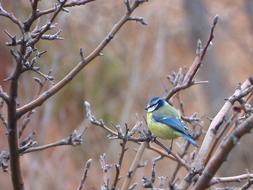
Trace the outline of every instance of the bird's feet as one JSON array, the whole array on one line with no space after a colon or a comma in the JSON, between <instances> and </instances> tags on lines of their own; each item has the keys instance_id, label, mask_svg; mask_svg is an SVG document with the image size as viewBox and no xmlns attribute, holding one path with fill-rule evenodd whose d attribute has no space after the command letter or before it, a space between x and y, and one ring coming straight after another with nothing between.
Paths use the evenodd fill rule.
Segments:
<instances>
[{"instance_id":1,"label":"bird's feet","mask_svg":"<svg viewBox=\"0 0 253 190\"><path fill-rule=\"evenodd\" d=\"M148 130L147 136L146 136L148 141L151 142L155 142L156 140L156 136L155 136L149 131Z\"/></svg>"}]
</instances>

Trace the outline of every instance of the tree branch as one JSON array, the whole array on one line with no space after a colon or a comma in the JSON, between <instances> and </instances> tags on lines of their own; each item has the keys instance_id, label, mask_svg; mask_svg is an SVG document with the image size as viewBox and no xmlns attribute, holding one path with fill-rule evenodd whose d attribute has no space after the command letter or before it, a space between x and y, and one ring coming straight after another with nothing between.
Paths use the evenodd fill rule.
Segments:
<instances>
[{"instance_id":1,"label":"tree branch","mask_svg":"<svg viewBox=\"0 0 253 190\"><path fill-rule=\"evenodd\" d=\"M235 90L234 94L230 97L228 99L220 110L217 114L213 119L209 127L205 137L198 152L197 157L194 163L196 163L194 165L196 169L201 169L204 165L211 152L209 151L212 146L213 142L215 141L215 137L217 133L217 132L222 124L225 117L232 107L235 102L241 98L249 94L253 89L252 90L253 84L253 78L250 77L250 78L245 81L239 88L240 89Z\"/></svg>"},{"instance_id":2,"label":"tree branch","mask_svg":"<svg viewBox=\"0 0 253 190\"><path fill-rule=\"evenodd\" d=\"M0 16L6 17L6 18L10 19L13 23L17 25L22 32L24 32L23 27L23 26L22 22L17 19L13 13L11 13L7 12L2 6L0 2Z\"/></svg>"},{"instance_id":3,"label":"tree branch","mask_svg":"<svg viewBox=\"0 0 253 190\"><path fill-rule=\"evenodd\" d=\"M214 37L214 30L217 23L219 17L216 15L213 20L213 24L211 28L210 34L206 44L203 50L202 49L201 41L198 42L196 53L196 56L193 62L193 63L185 75L183 80L182 83L179 84L170 90L167 95L165 99L168 101L170 98L178 92L184 89L188 88L192 85L196 84L193 80L193 79L200 67L208 49L208 48L212 42L212 41Z\"/></svg>"},{"instance_id":4,"label":"tree branch","mask_svg":"<svg viewBox=\"0 0 253 190\"><path fill-rule=\"evenodd\" d=\"M128 190L128 189L130 185L134 175L136 171L142 157L142 154L143 156L145 150L148 146L148 142L142 142L139 148L131 165L127 175L123 183L121 190Z\"/></svg>"},{"instance_id":5,"label":"tree branch","mask_svg":"<svg viewBox=\"0 0 253 190\"><path fill-rule=\"evenodd\" d=\"M234 103L238 100L240 100L237 98L242 98L242 93L245 97L245 92L251 93L249 92L252 91L253 80L251 77L245 81L239 88L239 89L235 90L234 94L229 98L228 99L220 110L217 114L213 119L209 127L205 137L203 141L195 159L191 167L193 171L191 171L194 175L187 174L181 182L178 187L178 188L182 190L186 189L191 185L192 181L193 176L197 173L198 173L203 170L205 164L210 156L211 150L213 150L212 146L213 144L216 140L216 136L218 129L219 129L223 122L225 117L231 109ZM191 179L189 179L189 175L191 178Z\"/></svg>"},{"instance_id":6,"label":"tree branch","mask_svg":"<svg viewBox=\"0 0 253 190\"><path fill-rule=\"evenodd\" d=\"M0 98L2 98L5 102L6 103L8 104L9 102L9 98L8 94L3 91L2 86L0 86Z\"/></svg>"},{"instance_id":7,"label":"tree branch","mask_svg":"<svg viewBox=\"0 0 253 190\"><path fill-rule=\"evenodd\" d=\"M235 176L223 177L215 177L211 180L209 184L210 186L213 185L221 183L234 182L241 182L243 180L249 180L251 179L252 181L253 177L253 174L251 173L248 173L244 174Z\"/></svg>"},{"instance_id":8,"label":"tree branch","mask_svg":"<svg viewBox=\"0 0 253 190\"><path fill-rule=\"evenodd\" d=\"M71 7L84 5L91 2L96 1L94 0L72 0L71 2L67 3L62 7L65 8ZM36 19L44 15L52 13L55 11L55 8L51 8L46 10L40 11L38 12L36 16Z\"/></svg>"},{"instance_id":9,"label":"tree branch","mask_svg":"<svg viewBox=\"0 0 253 190\"><path fill-rule=\"evenodd\" d=\"M111 189L114 190L115 190L120 178L120 173L122 166L124 156L127 150L126 145L127 141L126 138L127 140L128 131L127 129L125 135L126 139L125 137L120 144L121 148L121 151L119 155L119 160L117 164L115 164L116 173L115 175L113 184Z\"/></svg>"},{"instance_id":10,"label":"tree branch","mask_svg":"<svg viewBox=\"0 0 253 190\"><path fill-rule=\"evenodd\" d=\"M252 115L249 117L235 129L235 131L226 138L223 139L217 150L208 163L193 189L196 190L200 190L204 189L209 186L208 185L210 181L222 164L224 162L231 151L238 143L241 137L243 137L246 133L250 133L250 132L253 127L253 115Z\"/></svg>"},{"instance_id":11,"label":"tree branch","mask_svg":"<svg viewBox=\"0 0 253 190\"><path fill-rule=\"evenodd\" d=\"M43 34L45 34L50 28L54 21L58 15L63 9L64 5L66 4L67 0L66 0L61 1L63 2L59 1L59 5L54 11L52 16L45 26L44 26L42 30L40 30L37 34L36 32L36 36L33 40L29 41L30 42L26 45L33 47L40 39L42 39ZM25 30L27 31L31 29L30 28L31 25L34 21L33 18L31 23L27 24L27 26L25 26Z\"/></svg>"},{"instance_id":12,"label":"tree branch","mask_svg":"<svg viewBox=\"0 0 253 190\"><path fill-rule=\"evenodd\" d=\"M136 0L135 0L129 11L127 11L125 15L115 24L111 30L107 35L95 49L85 58L85 62L83 61L79 62L65 77L54 85L49 89L43 93L37 98L33 100L25 105L17 109L17 117L21 117L22 115L35 108L41 105L49 98L55 94L60 90L76 76L82 69L98 56L101 52L108 44L113 38L116 34L127 21L132 12L144 1Z\"/></svg>"},{"instance_id":13,"label":"tree branch","mask_svg":"<svg viewBox=\"0 0 253 190\"><path fill-rule=\"evenodd\" d=\"M86 179L87 179L88 171L90 168L92 163L92 159L90 159L86 162L83 174L81 178L80 183L77 189L78 190L82 190Z\"/></svg>"},{"instance_id":14,"label":"tree branch","mask_svg":"<svg viewBox=\"0 0 253 190\"><path fill-rule=\"evenodd\" d=\"M74 130L72 134L71 134L67 137L63 139L59 140L55 142L44 145L33 147L25 146L24 148L20 148L19 150L19 154L23 155L24 154L33 152L40 151L55 147L68 145L75 146L82 144L82 140L84 132L85 132L86 128L82 129L84 130Z\"/></svg>"}]
</instances>

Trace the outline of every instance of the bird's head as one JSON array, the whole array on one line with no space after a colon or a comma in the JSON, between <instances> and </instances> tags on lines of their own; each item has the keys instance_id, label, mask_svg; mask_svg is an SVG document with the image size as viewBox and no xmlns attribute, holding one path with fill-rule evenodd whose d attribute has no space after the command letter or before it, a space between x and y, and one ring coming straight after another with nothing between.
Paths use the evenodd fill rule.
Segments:
<instances>
[{"instance_id":1,"label":"bird's head","mask_svg":"<svg viewBox=\"0 0 253 190\"><path fill-rule=\"evenodd\" d=\"M160 97L156 96L154 97L152 97L149 101L145 109L147 112L152 112L158 109L163 106L166 102L165 100Z\"/></svg>"}]
</instances>

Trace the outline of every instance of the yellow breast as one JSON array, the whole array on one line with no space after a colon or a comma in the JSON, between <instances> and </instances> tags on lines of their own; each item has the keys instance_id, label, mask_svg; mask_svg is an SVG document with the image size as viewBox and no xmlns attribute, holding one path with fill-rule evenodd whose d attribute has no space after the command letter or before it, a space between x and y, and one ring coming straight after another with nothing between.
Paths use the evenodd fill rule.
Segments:
<instances>
[{"instance_id":1,"label":"yellow breast","mask_svg":"<svg viewBox=\"0 0 253 190\"><path fill-rule=\"evenodd\" d=\"M150 113L147 113L147 122L149 130L156 136L163 139L173 139L179 137L179 134L173 129L171 127L161 123L155 122L152 117L152 113L148 112Z\"/></svg>"}]
</instances>

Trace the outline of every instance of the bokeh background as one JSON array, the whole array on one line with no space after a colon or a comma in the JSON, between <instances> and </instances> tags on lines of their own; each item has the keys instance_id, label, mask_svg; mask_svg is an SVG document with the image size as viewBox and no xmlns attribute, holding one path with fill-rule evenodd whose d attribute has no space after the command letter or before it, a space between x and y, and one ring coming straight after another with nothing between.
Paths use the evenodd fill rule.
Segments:
<instances>
[{"instance_id":1,"label":"bokeh background","mask_svg":"<svg viewBox=\"0 0 253 190\"><path fill-rule=\"evenodd\" d=\"M148 23L148 27L134 22L127 23L103 52L103 56L97 58L89 65L69 84L62 91L38 108L25 132L25 136L32 131L36 132L36 138L39 144L49 143L68 136L73 130L81 125L89 126L84 117L83 101L88 100L91 104L93 110L98 118L103 118L106 123L111 123L132 126L145 115L144 108L148 99L154 95L164 96L167 90L171 88L167 76L180 68L188 68L194 59L196 44L199 38L204 44L208 37L213 17L218 14L220 19L215 31L215 39L205 58L204 63L197 75L197 80L209 80L208 84L193 87L181 93L185 108L186 116L196 112L203 120L203 125L206 130L209 123L208 117L213 117L222 106L225 98L232 94L238 83L243 82L253 71L252 53L253 49L253 1L249 0L238 1L222 0L180 0L176 1L168 0L150 0L135 11L134 16L143 16ZM102 182L102 170L99 163L99 156L103 153L107 154L108 163L113 164L118 158L120 147L117 141L108 140L107 135L102 129L91 125L85 134L83 144L78 147L60 147L40 152L33 153L22 156L22 169L27 189L72 189L77 188L84 164L90 158L94 159L86 185L87 189L99 189ZM51 70L56 81L60 79L80 61L79 48L83 47L86 55L93 50L125 12L123 0L98 0L85 6L70 8L70 14L62 13L57 21L57 29L61 29L64 40L60 41L43 41L39 43L38 48L47 52L40 61L42 71L47 72ZM242 140L239 146L233 151L228 160L219 171L219 175L225 176L244 173L246 168L252 171L252 151L250 147L253 142L251 134ZM9 82L2 82L12 71L13 62L8 49L5 45L7 38L3 31L7 29L10 33L19 35L15 26L5 18L0 17L0 84L7 91ZM18 101L22 105L28 102L36 95L37 85L31 78L37 75L27 72L20 81L19 97ZM30 14L30 5L28 0L15 1L11 0L1 0L2 6L23 20ZM157 165L157 175L169 177L176 163L164 159ZM157 155L147 150L144 157L148 164L144 169L137 170L136 181L140 181L141 176L150 176L150 162ZM130 148L124 162L122 175L125 175L134 155L136 146L129 144ZM0 172L0 189L12 189L9 173ZM0 127L0 150L7 150L7 139L4 127ZM53 5L54 1L41 1L40 10ZM142 188L140 182L138 189Z\"/></svg>"}]
</instances>

